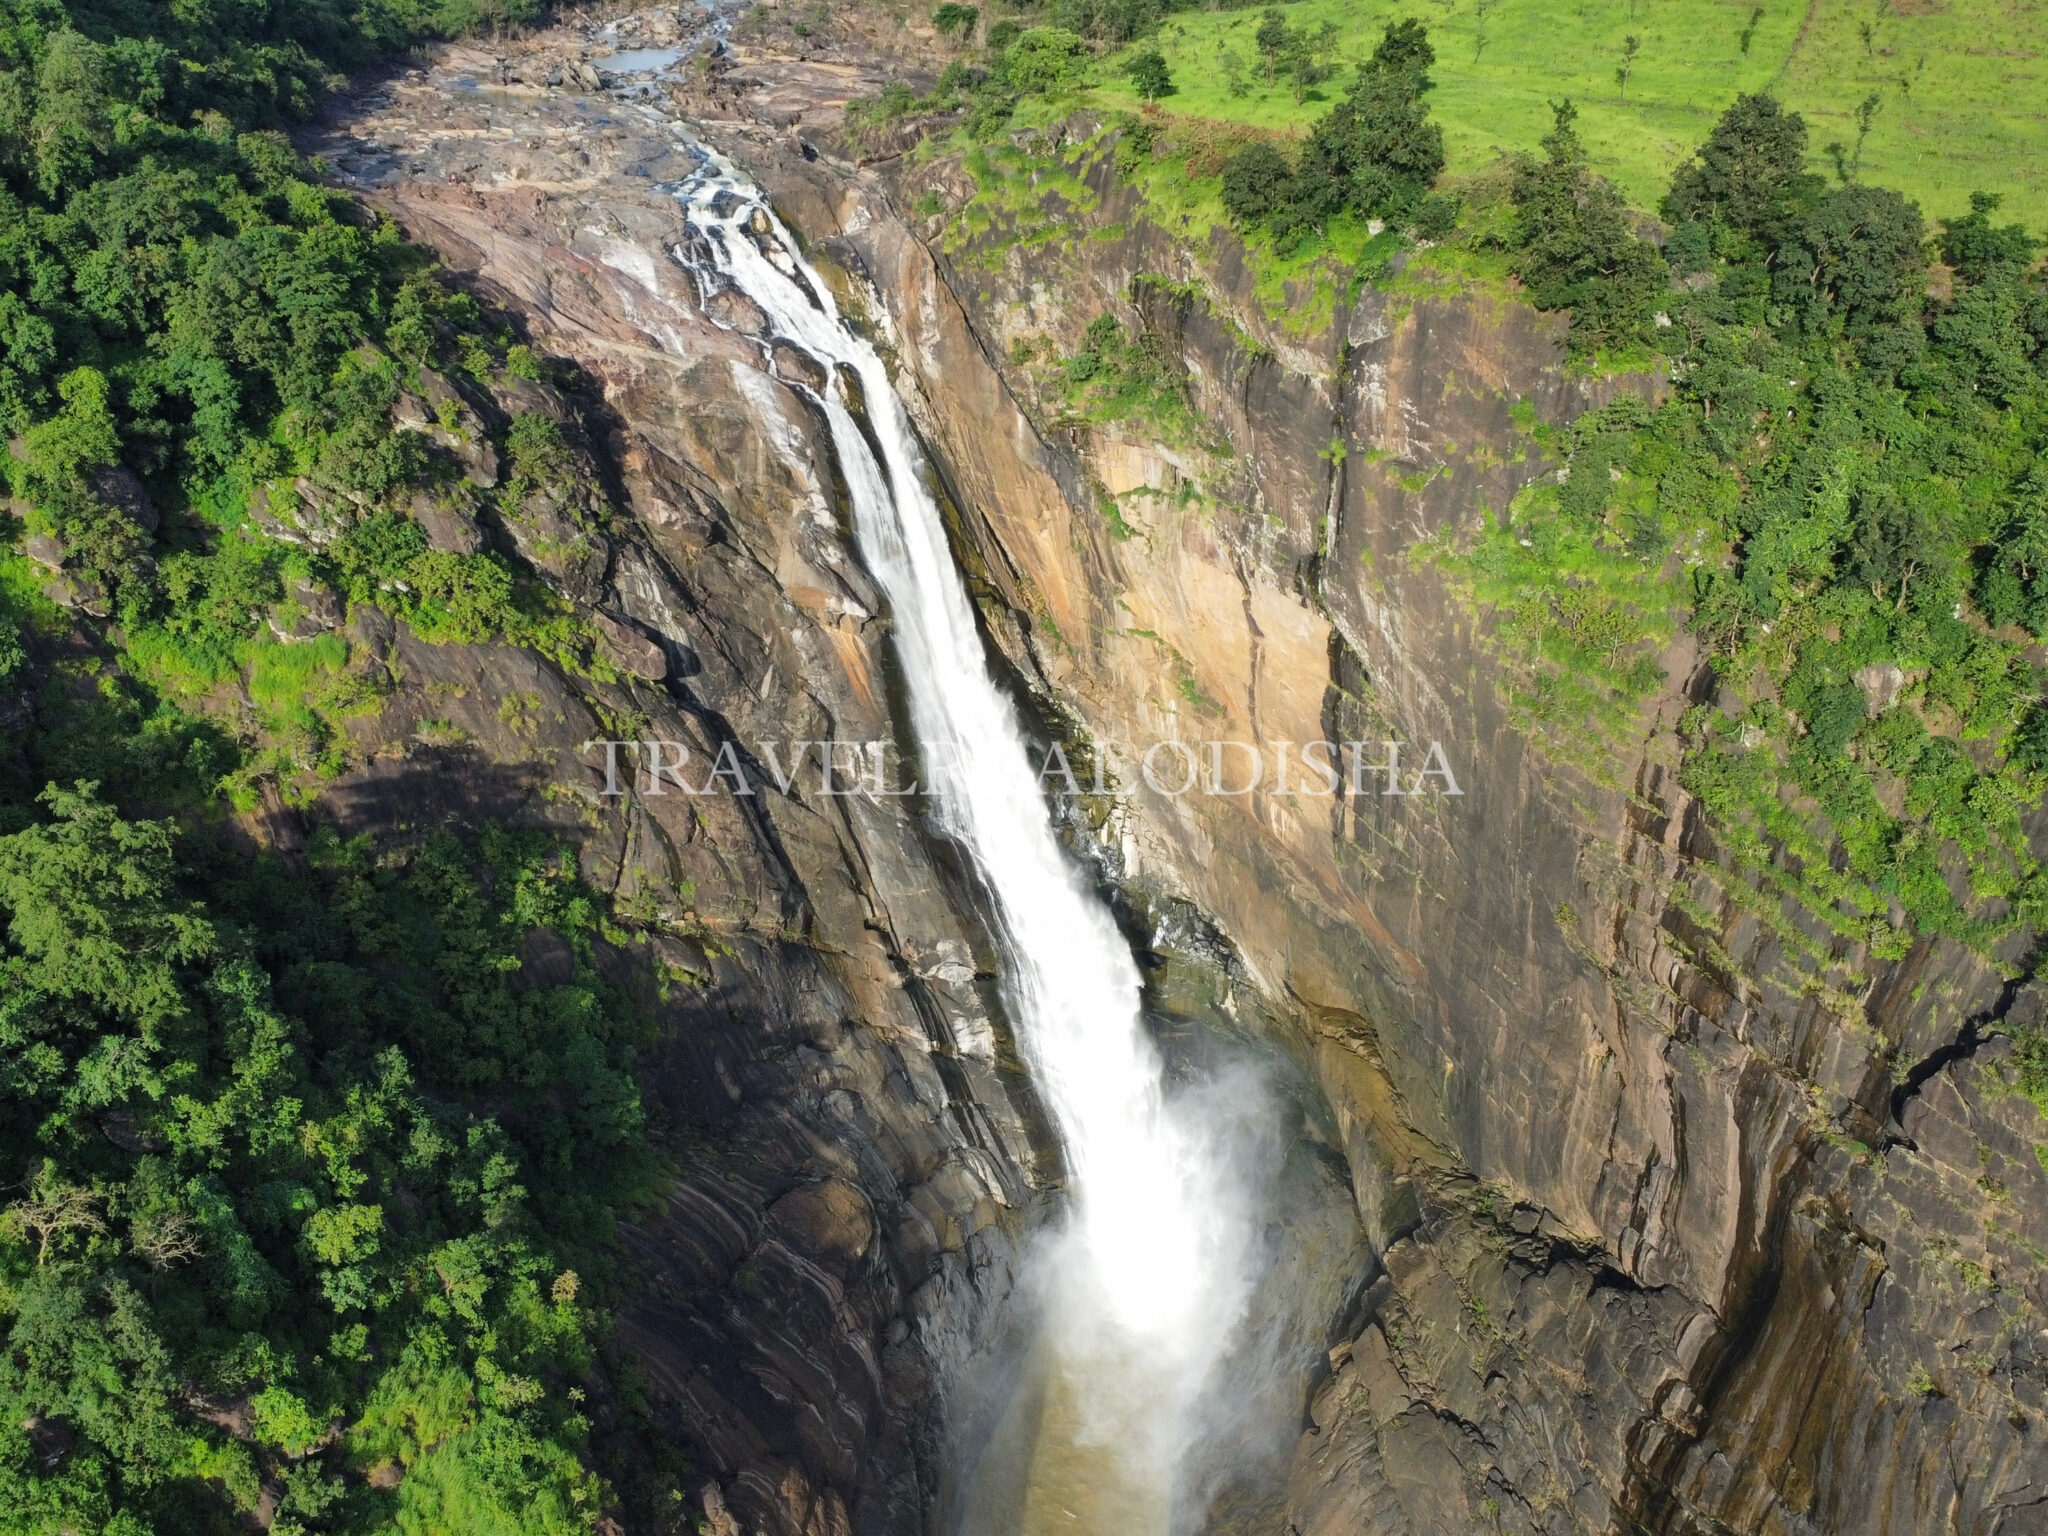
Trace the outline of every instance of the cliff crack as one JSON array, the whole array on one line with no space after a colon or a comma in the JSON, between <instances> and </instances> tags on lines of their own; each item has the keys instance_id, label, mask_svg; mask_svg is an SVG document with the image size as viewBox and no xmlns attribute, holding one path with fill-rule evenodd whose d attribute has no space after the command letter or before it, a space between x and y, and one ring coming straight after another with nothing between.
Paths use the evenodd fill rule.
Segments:
<instances>
[{"instance_id":1,"label":"cliff crack","mask_svg":"<svg viewBox=\"0 0 2048 1536\"><path fill-rule=\"evenodd\" d=\"M1987 1042L2005 1031L1997 1027L2007 1022L2043 955L2039 945L2015 968L2016 975L2006 978L1991 1008L1967 1018L1952 1040L1932 1051L1913 1066L1892 1093L1890 1107L1894 1127L1891 1144L1918 1148L1903 1132L1904 1116L1910 1104L1936 1075L1954 1063L1971 1058Z\"/></svg>"}]
</instances>

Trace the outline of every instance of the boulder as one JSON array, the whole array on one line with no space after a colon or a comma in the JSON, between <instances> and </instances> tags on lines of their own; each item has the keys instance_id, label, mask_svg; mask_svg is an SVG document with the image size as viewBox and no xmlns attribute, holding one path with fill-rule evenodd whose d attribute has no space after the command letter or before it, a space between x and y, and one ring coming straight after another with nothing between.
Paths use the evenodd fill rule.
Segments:
<instances>
[{"instance_id":1,"label":"boulder","mask_svg":"<svg viewBox=\"0 0 2048 1536\"><path fill-rule=\"evenodd\" d=\"M668 663L661 646L634 627L598 610L590 616L599 636L601 652L614 666L631 675L649 681L660 681L667 675Z\"/></svg>"},{"instance_id":2,"label":"boulder","mask_svg":"<svg viewBox=\"0 0 2048 1536\"><path fill-rule=\"evenodd\" d=\"M438 551L464 555L476 554L483 546L483 535L470 508L453 499L435 496L426 491L415 491L409 503L410 514L426 534L430 547Z\"/></svg>"},{"instance_id":3,"label":"boulder","mask_svg":"<svg viewBox=\"0 0 2048 1536\"><path fill-rule=\"evenodd\" d=\"M141 482L132 472L119 465L107 465L93 470L88 482L93 495L104 504L115 509L144 532L153 536L159 527L160 517Z\"/></svg>"},{"instance_id":4,"label":"boulder","mask_svg":"<svg viewBox=\"0 0 2048 1536\"><path fill-rule=\"evenodd\" d=\"M547 578L556 591L574 601L589 602L595 598L610 560L610 544L595 527L603 509L595 489L587 484L548 485L530 492L517 507L503 512L502 523L522 558Z\"/></svg>"},{"instance_id":5,"label":"boulder","mask_svg":"<svg viewBox=\"0 0 2048 1536\"><path fill-rule=\"evenodd\" d=\"M289 516L280 516L274 505L268 486L258 486L250 497L248 509L251 522L269 538L285 543L304 546L308 541L296 517L296 502L289 500L284 505Z\"/></svg>"},{"instance_id":6,"label":"boulder","mask_svg":"<svg viewBox=\"0 0 2048 1536\"><path fill-rule=\"evenodd\" d=\"M340 595L310 578L300 577L293 582L292 595L314 621L327 629L338 628L346 619L346 605Z\"/></svg>"},{"instance_id":7,"label":"boulder","mask_svg":"<svg viewBox=\"0 0 2048 1536\"><path fill-rule=\"evenodd\" d=\"M566 986L575 980L575 955L569 944L552 929L537 927L528 931L521 944L521 963L517 983L523 989Z\"/></svg>"},{"instance_id":8,"label":"boulder","mask_svg":"<svg viewBox=\"0 0 2048 1536\"><path fill-rule=\"evenodd\" d=\"M274 635L283 642L309 640L339 627L346 619L345 605L337 594L310 578L300 577L295 580L285 601L272 607L266 615L266 623Z\"/></svg>"},{"instance_id":9,"label":"boulder","mask_svg":"<svg viewBox=\"0 0 2048 1536\"><path fill-rule=\"evenodd\" d=\"M1883 713L1895 703L1907 680L1906 671L1896 664L1877 664L1873 663L1858 670L1854 677L1872 713Z\"/></svg>"},{"instance_id":10,"label":"boulder","mask_svg":"<svg viewBox=\"0 0 2048 1536\"><path fill-rule=\"evenodd\" d=\"M828 1178L791 1190L771 1207L766 1215L770 1228L798 1251L819 1255L848 1270L865 1257L875 1237L875 1224L871 1204L858 1188L840 1179Z\"/></svg>"},{"instance_id":11,"label":"boulder","mask_svg":"<svg viewBox=\"0 0 2048 1536\"><path fill-rule=\"evenodd\" d=\"M43 595L60 606L98 618L108 617L111 611L104 592L98 583L82 575L64 575L42 586Z\"/></svg>"},{"instance_id":12,"label":"boulder","mask_svg":"<svg viewBox=\"0 0 2048 1536\"><path fill-rule=\"evenodd\" d=\"M394 426L422 434L447 451L462 467L465 477L482 489L495 487L502 471L500 456L490 436L490 426L477 406L453 380L435 370L423 367L416 370L421 392L403 392L392 408Z\"/></svg>"},{"instance_id":13,"label":"boulder","mask_svg":"<svg viewBox=\"0 0 2048 1536\"><path fill-rule=\"evenodd\" d=\"M703 303L703 314L716 324L746 335L760 337L768 334L769 324L766 314L755 301L737 289L724 289L710 295Z\"/></svg>"},{"instance_id":14,"label":"boulder","mask_svg":"<svg viewBox=\"0 0 2048 1536\"><path fill-rule=\"evenodd\" d=\"M775 373L786 382L802 385L816 392L823 393L829 381L829 374L826 366L813 356L789 342L778 339L771 344L771 357Z\"/></svg>"},{"instance_id":15,"label":"boulder","mask_svg":"<svg viewBox=\"0 0 2048 1536\"><path fill-rule=\"evenodd\" d=\"M558 390L549 384L502 372L492 380L492 393L498 407L508 417L526 413L539 414L561 425L574 424L575 414Z\"/></svg>"},{"instance_id":16,"label":"boulder","mask_svg":"<svg viewBox=\"0 0 2048 1536\"><path fill-rule=\"evenodd\" d=\"M294 480L293 487L297 495L296 505L283 509L303 535L303 541L324 547L345 532L357 521L353 499L331 492L303 476Z\"/></svg>"}]
</instances>

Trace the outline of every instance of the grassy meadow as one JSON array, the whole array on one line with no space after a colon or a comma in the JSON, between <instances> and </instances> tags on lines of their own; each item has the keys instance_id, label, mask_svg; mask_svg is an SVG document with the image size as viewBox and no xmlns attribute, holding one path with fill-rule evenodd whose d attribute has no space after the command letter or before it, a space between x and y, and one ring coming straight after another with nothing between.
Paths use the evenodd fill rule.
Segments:
<instances>
[{"instance_id":1,"label":"grassy meadow","mask_svg":"<svg viewBox=\"0 0 2048 1536\"><path fill-rule=\"evenodd\" d=\"M1171 114L1279 128L1305 127L1340 94L1351 62L1369 54L1386 21L1411 16L1427 21L1437 53L1432 111L1445 130L1452 177L1483 170L1504 149L1532 149L1550 125L1549 100L1569 94L1580 107L1578 129L1599 168L1638 202L1654 208L1674 167L1702 140L1735 93L1767 88L1810 120L1815 169L1831 170L1830 140L1855 155L1858 106L1874 92L1879 102L1861 152L1860 178L1898 188L1918 200L1931 219L1966 211L1972 189L2004 192L2007 214L2048 231L2048 0L1747 0L1336 0L1296 0L1278 7L1295 27L1337 26L1336 54L1347 66L1298 104L1285 80L1267 85L1253 39L1263 8L1183 13L1168 20L1155 42L1167 58L1177 90L1160 104ZM1135 107L1138 99L1120 75L1109 73L1096 94L1107 104ZM1630 35L1640 41L1624 99L1615 74ZM1230 90L1229 56L1236 57L1243 94ZM1759 8L1746 53L1741 41Z\"/></svg>"}]
</instances>

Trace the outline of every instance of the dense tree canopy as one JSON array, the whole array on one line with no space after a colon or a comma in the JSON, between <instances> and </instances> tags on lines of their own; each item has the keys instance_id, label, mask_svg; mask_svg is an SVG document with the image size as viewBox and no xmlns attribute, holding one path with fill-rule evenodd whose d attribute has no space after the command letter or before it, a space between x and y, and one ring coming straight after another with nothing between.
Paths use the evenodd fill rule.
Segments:
<instances>
[{"instance_id":1,"label":"dense tree canopy","mask_svg":"<svg viewBox=\"0 0 2048 1536\"><path fill-rule=\"evenodd\" d=\"M1628 209L1611 186L1588 171L1585 153L1573 126L1577 114L1569 99L1556 104L1553 131L1543 140L1543 157L1522 156L1515 164L1512 188L1515 221L1511 238L1518 274L1540 308L1570 308L1579 343L1606 344L1638 336L1652 304L1665 287L1665 263L1654 246L1636 236Z\"/></svg>"},{"instance_id":2,"label":"dense tree canopy","mask_svg":"<svg viewBox=\"0 0 2048 1536\"><path fill-rule=\"evenodd\" d=\"M167 629L169 554L207 563L217 558L215 530L236 520L263 486L303 477L344 497L379 501L444 474L418 435L389 431L389 410L411 368L423 365L488 372L498 361L473 300L445 286L424 254L311 178L278 127L305 109L333 69L448 26L530 16L532 0L345 8L318 0L268 0L252 4L60 4L55 0L0 0L0 431L13 441L4 465L30 532L55 538L77 590L137 634ZM203 667L204 659L175 644L162 648L164 661ZM198 512L158 529L155 508ZM521 616L509 602L493 622L515 629ZM216 654L247 635L212 634Z\"/></svg>"},{"instance_id":3,"label":"dense tree canopy","mask_svg":"<svg viewBox=\"0 0 2048 1536\"><path fill-rule=\"evenodd\" d=\"M393 430L394 409L441 378L444 424L492 381L537 373L533 358L391 228L318 183L280 131L339 68L428 35L531 16L529 0L179 0L178 4L0 0L0 434L11 501L0 535L0 734L0 1530L135 1535L226 1531L263 1505L273 1530L586 1531L611 1498L581 1461L594 1335L586 1278L603 1270L611 1214L648 1176L631 1058L643 1013L597 974L609 921L564 847L503 831L379 851L325 834L297 868L229 853L218 836L224 795L327 766L333 712L362 706L340 636L284 644L264 626L290 587L389 606L431 639L546 638L562 611L499 557L430 548L410 498L450 494L460 470L423 432ZM506 504L576 472L555 423L527 414L501 436ZM319 554L277 544L255 519L266 497L338 498L346 529ZM257 704L258 729L235 739L170 700L230 678ZM541 934L569 959L537 983L521 958Z\"/></svg>"}]
</instances>

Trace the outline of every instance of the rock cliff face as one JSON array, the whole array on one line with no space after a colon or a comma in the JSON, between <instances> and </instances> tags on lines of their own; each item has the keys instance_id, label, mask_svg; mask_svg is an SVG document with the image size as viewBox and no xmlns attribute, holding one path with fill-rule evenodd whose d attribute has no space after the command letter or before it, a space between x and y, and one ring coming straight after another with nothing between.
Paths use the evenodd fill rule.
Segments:
<instances>
[{"instance_id":1,"label":"rock cliff face","mask_svg":"<svg viewBox=\"0 0 2048 1536\"><path fill-rule=\"evenodd\" d=\"M1099 160L1074 239L1020 249L969 239L944 256L868 227L848 234L899 306L906 365L924 375L934 437L955 474L1032 654L1133 787L1126 867L1171 883L1213 916L1272 997L1285 999L1350 1138L1360 1211L1387 1251L1363 1332L1336 1347L1296 1463L1293 1521L1302 1532L1406 1529L2017 1530L2042 1517L2039 1231L2047 1207L2034 1107L2006 1090L1980 1027L2016 1000L1990 965L1943 945L1891 966L1837 953L1866 982L1832 1007L1713 879L1713 837L1674 780L1676 715L1714 687L1683 641L1665 659L1670 687L1617 762L1586 766L1555 758L1511 723L1486 616L1469 611L1424 553L1433 535L1470 527L1548 465L1514 424L1518 403L1557 423L1598 399L1564 372L1558 330L1522 307L1474 293L1406 300L1369 289L1304 336L1269 321L1223 238L1193 253L1162 237ZM1078 433L1067 443L996 429L1033 391L990 362L1049 332L1064 353L1100 311L1169 337L1201 415L1235 450L1221 465L1123 427ZM1464 795L1279 793L1169 798L1148 794L1134 754L1164 735L1261 743L1273 783L1282 742L1442 742ZM1074 493L1114 495L1129 538Z\"/></svg>"},{"instance_id":2,"label":"rock cliff face","mask_svg":"<svg viewBox=\"0 0 2048 1536\"><path fill-rule=\"evenodd\" d=\"M324 799L346 825L384 832L445 815L545 820L580 840L585 874L671 929L653 958L667 982L646 1088L683 1168L663 1202L625 1234L642 1287L616 1328L655 1404L657 1425L688 1456L710 1529L817 1533L915 1529L929 1484L930 1376L1001 1296L1038 1171L1027 1085L999 1058L974 910L902 801L822 792L817 742L890 739L890 687L873 592L851 556L817 422L749 342L702 317L690 279L665 253L682 234L677 207L649 184L675 171L672 140L601 97L516 117L528 101L453 89L463 58L360 106L333 162L529 326L537 349L582 368L613 508L587 559L554 574L563 591L587 599L625 677L614 687L567 681L525 653L492 647L428 647L403 634L384 637L405 684L358 744L373 765L338 782ZM645 794L645 758L621 750L616 773L637 792L608 798L604 738L682 743L693 788L730 743L758 794ZM490 194L443 178L511 118L516 137L489 143L512 183ZM430 167L388 188L375 174L377 134Z\"/></svg>"},{"instance_id":3,"label":"rock cliff face","mask_svg":"<svg viewBox=\"0 0 2048 1536\"><path fill-rule=\"evenodd\" d=\"M798 61L738 51L679 90L679 107L772 192L791 223L877 296L912 409L942 471L991 636L1048 715L1074 724L1128 795L1103 810L1098 854L1135 903L1187 903L1229 943L1229 964L1329 1103L1375 1262L1311 1393L1276 1531L2048 1531L2048 1181L2038 1112L2006 1086L1997 1020L2041 1011L2042 999L1946 943L1888 964L1837 951L1854 988L1820 988L1715 878L1715 835L1676 783L1676 718L1716 684L1682 641L1664 658L1668 687L1604 761L1563 756L1515 723L1491 632L1424 547L1554 468L1524 429L1658 381L1568 376L1556 324L1497 294L1416 284L1313 296L1276 321L1227 233L1196 244L1157 223L1100 152L1075 184L1021 204L1060 232L1017 243L1016 214L963 234L974 178L953 160L847 162L835 106L875 73L858 56ZM592 736L683 740L708 765L721 745L893 736L885 626L846 536L821 427L751 339L742 306L704 305L677 261L676 140L651 103L539 83L575 76L582 39L558 33L505 60L464 53L347 103L320 145L335 169L593 381L619 514L580 581L642 676L587 700L518 655L393 639L414 708L470 733L459 755L415 749L337 786L342 814L373 820L412 792L481 796L579 827L593 876L680 919L656 1088L701 1153L631 1245L652 1279L620 1330L701 1470L709 1530L916 1531L930 1487L936 1381L1001 1299L1043 1165L1027 1087L1006 1064L971 899L902 801L816 793L605 799ZM1191 421L1061 419L1033 358L1073 352L1101 313L1158 338L1194 405ZM1245 794L1168 795L1147 787L1142 754L1155 741L1252 743L1263 781ZM1335 794L1302 782L1301 742L1405 742L1404 795L1342 763ZM1413 778L1433 742L1449 777Z\"/></svg>"}]
</instances>

